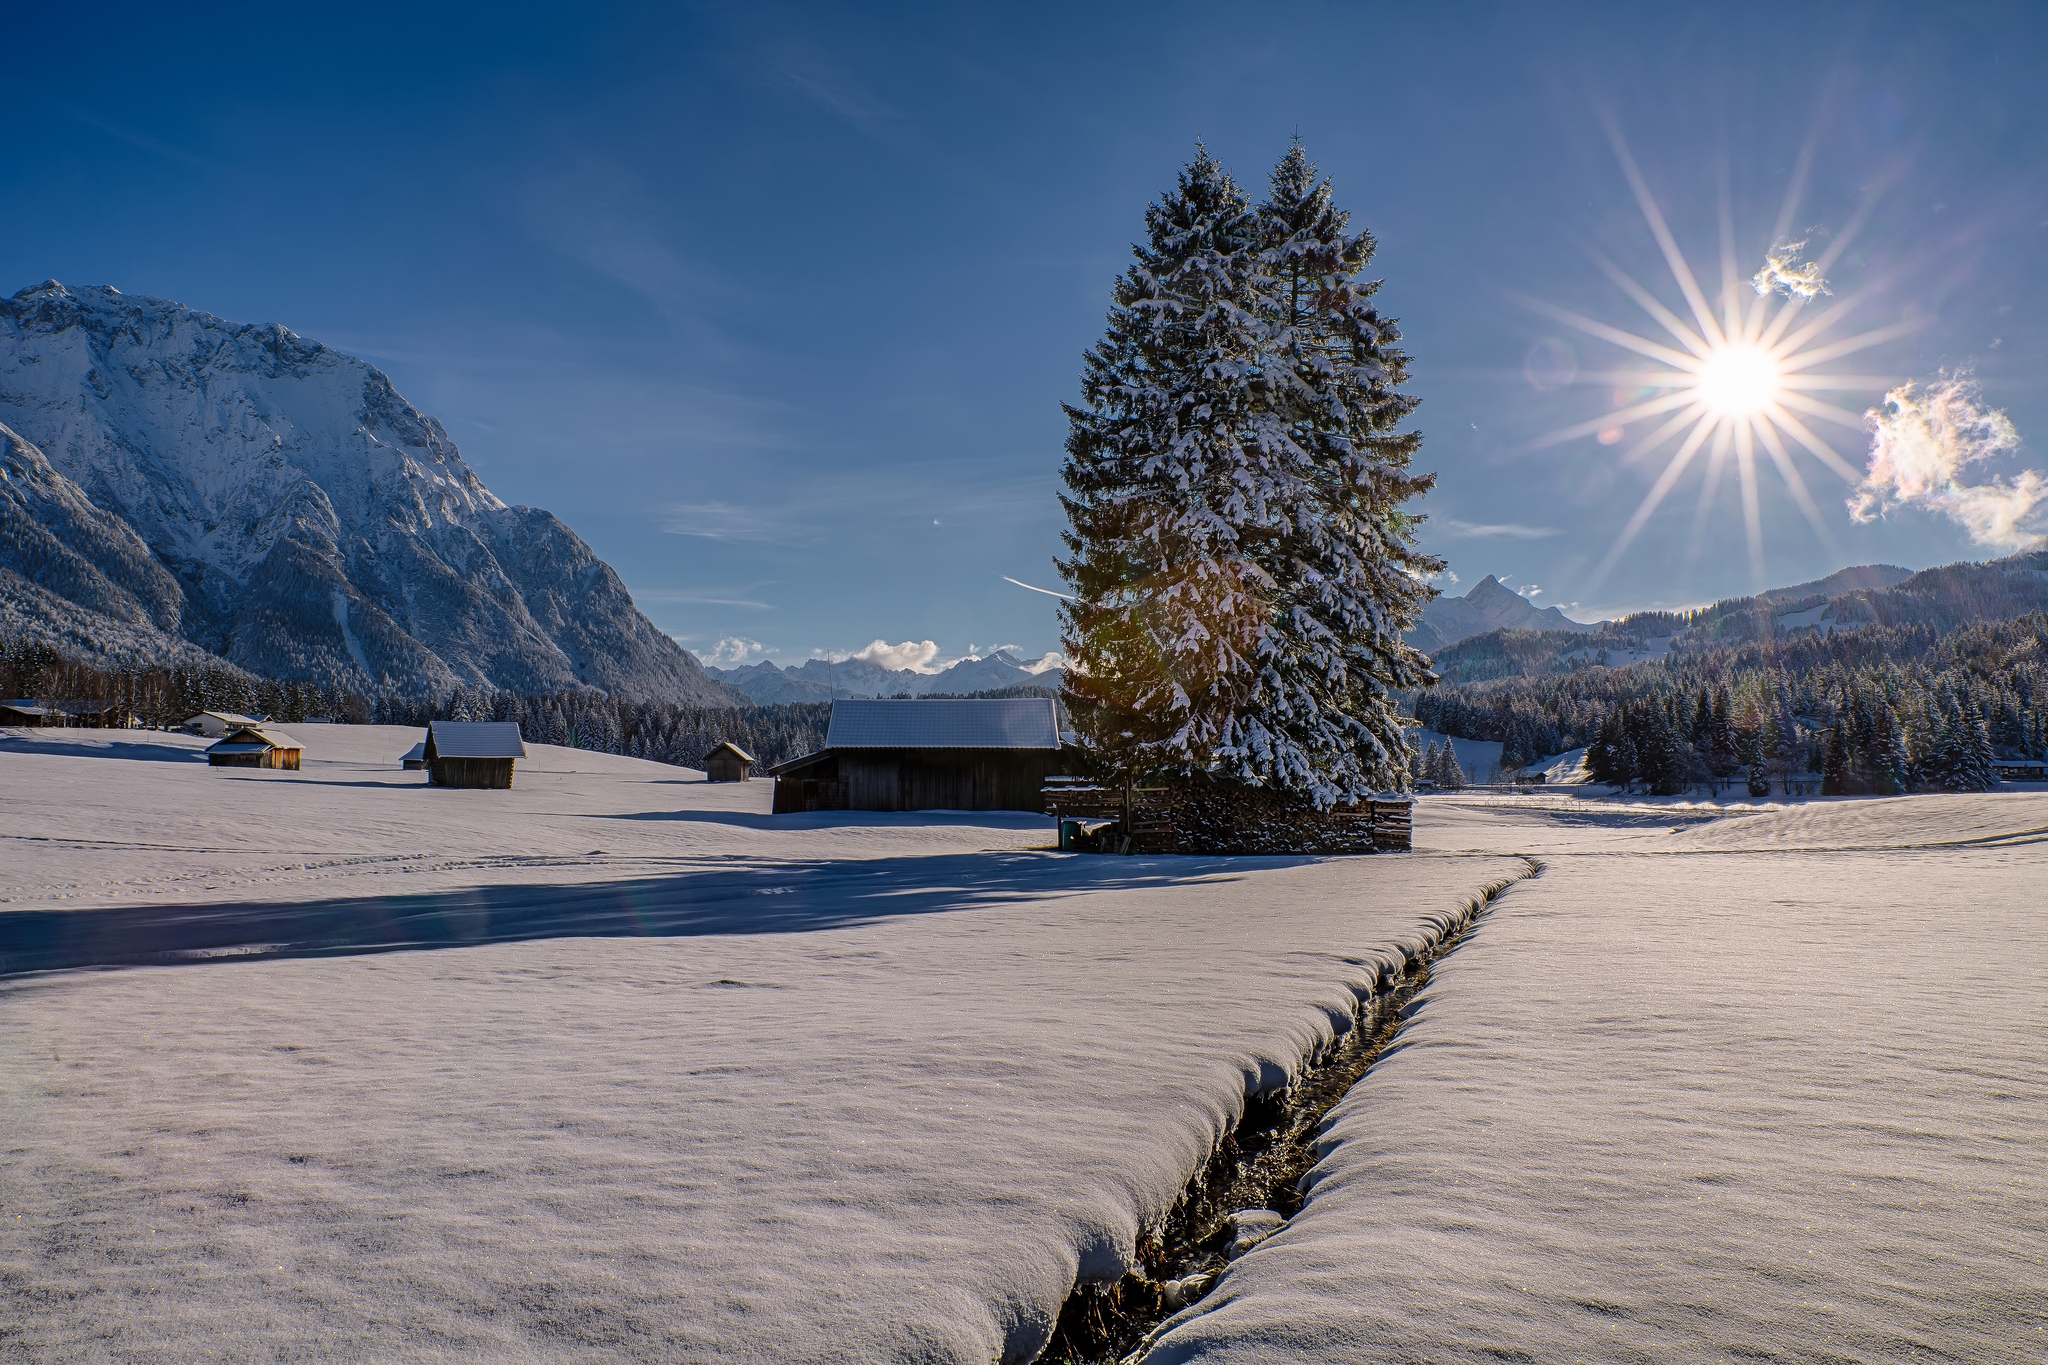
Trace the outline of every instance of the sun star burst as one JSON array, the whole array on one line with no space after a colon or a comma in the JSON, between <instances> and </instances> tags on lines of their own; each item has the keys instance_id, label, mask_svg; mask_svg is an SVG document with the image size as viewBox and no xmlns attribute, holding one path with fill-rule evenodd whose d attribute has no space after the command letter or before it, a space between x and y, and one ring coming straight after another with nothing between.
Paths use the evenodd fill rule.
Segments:
<instances>
[{"instance_id":1,"label":"sun star burst","mask_svg":"<svg viewBox=\"0 0 2048 1365\"><path fill-rule=\"evenodd\" d=\"M1588 373L1579 378L1615 386L1616 410L1544 437L1536 447L1552 446L1598 433L1602 444L1620 444L1632 426L1655 425L1620 454L1625 465L1677 445L1587 585L1597 589L1703 449L1707 455L1694 531L1695 554L1729 460L1738 474L1752 576L1760 588L1765 580L1758 469L1759 449L1823 545L1838 555L1835 539L1798 466L1794 451L1804 453L1852 486L1861 475L1807 423L1809 418L1862 432L1864 417L1817 396L1830 391L1881 393L1897 381L1890 376L1821 371L1816 367L1902 336L1917 324L1904 322L1829 340L1865 297L1832 298L1824 274L1848 247L1875 204L1870 195L1821 257L1801 267L1782 245L1794 220L1813 152L1811 141L1802 153L1775 230L1766 270L1749 280L1738 272L1725 184L1721 202L1721 288L1711 301L1673 235L1617 128L1609 127L1616 154L1690 316L1673 310L1620 268L1596 253L1595 263L1635 301L1663 336L1646 336L1535 299L1524 300L1536 311L1642 358L1639 367Z\"/></svg>"}]
</instances>

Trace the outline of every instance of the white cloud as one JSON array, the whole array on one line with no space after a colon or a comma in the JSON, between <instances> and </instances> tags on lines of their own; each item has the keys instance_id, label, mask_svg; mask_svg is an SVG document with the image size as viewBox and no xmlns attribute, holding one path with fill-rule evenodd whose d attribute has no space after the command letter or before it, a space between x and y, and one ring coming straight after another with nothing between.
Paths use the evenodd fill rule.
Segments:
<instances>
[{"instance_id":1,"label":"white cloud","mask_svg":"<svg viewBox=\"0 0 2048 1365\"><path fill-rule=\"evenodd\" d=\"M1828 283L1821 275L1818 263L1800 261L1799 257L1806 244L1802 241L1774 247L1767 253L1765 265L1753 276L1750 283L1756 294L1762 296L1777 292L1788 298L1810 300L1818 296L1832 294Z\"/></svg>"},{"instance_id":2,"label":"white cloud","mask_svg":"<svg viewBox=\"0 0 2048 1365\"><path fill-rule=\"evenodd\" d=\"M890 671L909 670L922 673L939 671L931 665L939 653L937 644L931 640L907 641L892 645L881 639L876 639L862 649L848 653L835 653L830 656L839 659L857 659L874 663Z\"/></svg>"},{"instance_id":3,"label":"white cloud","mask_svg":"<svg viewBox=\"0 0 2048 1365\"><path fill-rule=\"evenodd\" d=\"M1866 413L1873 434L1867 474L1848 507L1856 521L1869 522L1903 505L1939 512L1965 528L1977 544L2010 552L2041 541L2044 517L2036 512L2048 498L2048 482L2039 471L2027 468L2011 479L1995 475L1982 483L1966 484L1959 481L1970 468L2019 451L2019 433L2004 412L1984 407L1980 388L1967 373L1943 373L1925 387L1910 382L1887 393L1884 406Z\"/></svg>"},{"instance_id":4,"label":"white cloud","mask_svg":"<svg viewBox=\"0 0 2048 1365\"><path fill-rule=\"evenodd\" d=\"M766 656L770 647L760 642L736 636L722 636L715 647L702 655L703 661L718 667L730 668L749 662L757 656Z\"/></svg>"},{"instance_id":5,"label":"white cloud","mask_svg":"<svg viewBox=\"0 0 2048 1365\"><path fill-rule=\"evenodd\" d=\"M1559 528L1513 523L1476 523L1455 519L1446 519L1440 524L1452 535L1469 538L1541 539L1563 534Z\"/></svg>"},{"instance_id":6,"label":"white cloud","mask_svg":"<svg viewBox=\"0 0 2048 1365\"><path fill-rule=\"evenodd\" d=\"M1533 597L1541 594L1543 590L1538 585L1531 583L1518 590L1525 596Z\"/></svg>"},{"instance_id":7,"label":"white cloud","mask_svg":"<svg viewBox=\"0 0 2048 1365\"><path fill-rule=\"evenodd\" d=\"M724 541L766 542L788 538L791 523L784 510L745 506L719 501L695 504L670 504L662 512L662 527L668 533Z\"/></svg>"},{"instance_id":8,"label":"white cloud","mask_svg":"<svg viewBox=\"0 0 2048 1365\"><path fill-rule=\"evenodd\" d=\"M1029 674L1038 675L1053 669L1063 669L1067 667L1067 659L1059 651L1049 651L1039 659L1025 662L1021 665Z\"/></svg>"}]
</instances>

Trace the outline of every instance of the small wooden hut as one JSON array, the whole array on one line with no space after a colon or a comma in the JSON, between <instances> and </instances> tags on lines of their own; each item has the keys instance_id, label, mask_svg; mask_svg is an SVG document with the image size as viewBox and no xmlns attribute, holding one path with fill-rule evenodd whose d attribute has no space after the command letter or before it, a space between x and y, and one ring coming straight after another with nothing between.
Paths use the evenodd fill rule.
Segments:
<instances>
[{"instance_id":1,"label":"small wooden hut","mask_svg":"<svg viewBox=\"0 0 2048 1365\"><path fill-rule=\"evenodd\" d=\"M776 779L773 809L776 814L839 809L880 811L951 810L1040 810L1040 786L1064 766L1054 701L1048 697L996 699L835 700L824 749L770 768Z\"/></svg>"},{"instance_id":2,"label":"small wooden hut","mask_svg":"<svg viewBox=\"0 0 2048 1365\"><path fill-rule=\"evenodd\" d=\"M256 725L236 727L205 751L210 765L216 767L254 767L297 771L301 769L302 747L297 741L281 732Z\"/></svg>"},{"instance_id":3,"label":"small wooden hut","mask_svg":"<svg viewBox=\"0 0 2048 1365\"><path fill-rule=\"evenodd\" d=\"M509 789L513 786L515 760L527 756L517 722L471 722L435 721L430 723L421 755L433 786L464 788Z\"/></svg>"},{"instance_id":4,"label":"small wooden hut","mask_svg":"<svg viewBox=\"0 0 2048 1365\"><path fill-rule=\"evenodd\" d=\"M218 740L239 727L260 726L269 718L213 711L203 711L185 719L182 727L189 732Z\"/></svg>"},{"instance_id":5,"label":"small wooden hut","mask_svg":"<svg viewBox=\"0 0 2048 1365\"><path fill-rule=\"evenodd\" d=\"M425 740L416 744L401 757L401 770L422 770L426 767L425 752Z\"/></svg>"},{"instance_id":6,"label":"small wooden hut","mask_svg":"<svg viewBox=\"0 0 2048 1365\"><path fill-rule=\"evenodd\" d=\"M37 727L63 724L61 715L53 713L51 708L30 699L12 699L0 702L0 726L15 727Z\"/></svg>"},{"instance_id":7,"label":"small wooden hut","mask_svg":"<svg viewBox=\"0 0 2048 1365\"><path fill-rule=\"evenodd\" d=\"M704 761L706 780L710 782L742 782L750 780L750 768L754 757L729 741L720 743L706 754Z\"/></svg>"}]
</instances>

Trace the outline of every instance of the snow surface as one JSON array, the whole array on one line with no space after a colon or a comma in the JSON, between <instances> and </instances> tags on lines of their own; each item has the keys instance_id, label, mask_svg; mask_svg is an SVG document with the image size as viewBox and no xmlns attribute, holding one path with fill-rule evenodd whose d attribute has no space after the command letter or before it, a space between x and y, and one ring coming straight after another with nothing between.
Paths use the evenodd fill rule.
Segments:
<instances>
[{"instance_id":1,"label":"snow surface","mask_svg":"<svg viewBox=\"0 0 2048 1365\"><path fill-rule=\"evenodd\" d=\"M1473 891L1518 866L1486 853L1333 860L1104 858L1047 853L1048 823L1028 815L767 815L769 784L705 784L693 772L535 744L509 792L434 790L396 765L418 730L314 726L301 773L205 768L192 737L114 732L10 732L0 743L0 830L6 850L0 955L108 962L146 952L177 965L41 973L0 981L0 1317L11 1352L61 1360L752 1361L987 1361L1033 1354L1077 1277L1111 1279L1243 1106L1349 1019L1358 995L1447 925ZM464 947L324 955L337 947L468 944Z\"/></svg>"},{"instance_id":2,"label":"snow surface","mask_svg":"<svg viewBox=\"0 0 2048 1365\"><path fill-rule=\"evenodd\" d=\"M1148 1362L1848 1360L2039 1361L2048 1347L2048 1058L2041 1045L2048 1014L2048 796L1995 795L1820 803L1671 828L1672 807L1548 810L1423 801L1417 843L1533 849L1549 861L1543 877L1514 887L1468 941L1440 963L1396 1045L1332 1113L1309 1201L1290 1226L1249 1252L1160 1339Z\"/></svg>"}]
</instances>

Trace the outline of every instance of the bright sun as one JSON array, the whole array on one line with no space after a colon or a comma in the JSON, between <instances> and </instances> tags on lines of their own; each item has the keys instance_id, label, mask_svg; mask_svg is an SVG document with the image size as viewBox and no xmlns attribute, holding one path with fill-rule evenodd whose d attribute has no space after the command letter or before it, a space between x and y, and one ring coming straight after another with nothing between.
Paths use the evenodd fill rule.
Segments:
<instances>
[{"instance_id":1,"label":"bright sun","mask_svg":"<svg viewBox=\"0 0 2048 1365\"><path fill-rule=\"evenodd\" d=\"M1693 385L1699 400L1711 412L1722 417L1741 417L1760 412L1771 406L1778 398L1781 378L1777 360L1764 348L1752 344L1734 343L1712 349L1698 367Z\"/></svg>"},{"instance_id":2,"label":"bright sun","mask_svg":"<svg viewBox=\"0 0 2048 1365\"><path fill-rule=\"evenodd\" d=\"M1810 145L1794 172L1763 272L1746 281L1737 267L1730 210L1723 189L1720 290L1711 299L1683 254L1617 128L1610 128L1618 158L1685 305L1675 311L1598 252L1594 260L1647 314L1665 339L1647 336L1532 299L1525 301L1540 313L1641 357L1634 368L1580 371L1580 381L1615 386L1612 411L1540 438L1535 449L1596 435L1605 447L1642 431L1618 457L1626 466L1676 440L1677 447L1591 577L1590 588L1604 580L1697 456L1706 463L1693 539L1698 546L1726 470L1732 468L1739 484L1752 576L1762 585L1764 572L1759 464L1774 466L1787 492L1825 545L1833 542L1827 523L1792 454L1799 447L1851 486L1862 476L1804 420L1813 417L1862 433L1863 416L1820 398L1828 390L1881 393L1896 381L1889 376L1822 371L1817 366L1906 334L1916 324L1906 321L1835 340L1823 339L1853 308L1853 300L1809 308L1830 291L1823 274L1853 238L1862 216L1845 226L1816 263L1798 263L1799 243L1787 243L1808 168Z\"/></svg>"}]
</instances>

